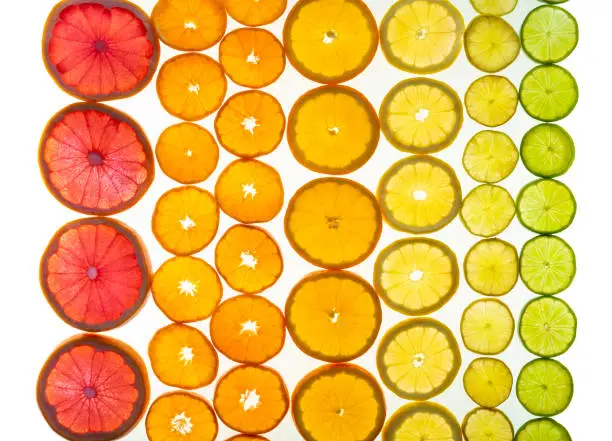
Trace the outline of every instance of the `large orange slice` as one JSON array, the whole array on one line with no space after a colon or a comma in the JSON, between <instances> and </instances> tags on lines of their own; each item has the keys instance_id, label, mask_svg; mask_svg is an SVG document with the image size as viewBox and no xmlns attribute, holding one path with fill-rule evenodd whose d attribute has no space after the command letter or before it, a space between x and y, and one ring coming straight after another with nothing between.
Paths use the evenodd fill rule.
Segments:
<instances>
[{"instance_id":1,"label":"large orange slice","mask_svg":"<svg viewBox=\"0 0 612 441\"><path fill-rule=\"evenodd\" d=\"M260 26L269 24L277 20L285 11L287 4L287 0L224 0L223 3L229 15L238 22L246 26Z\"/></svg>"}]
</instances>

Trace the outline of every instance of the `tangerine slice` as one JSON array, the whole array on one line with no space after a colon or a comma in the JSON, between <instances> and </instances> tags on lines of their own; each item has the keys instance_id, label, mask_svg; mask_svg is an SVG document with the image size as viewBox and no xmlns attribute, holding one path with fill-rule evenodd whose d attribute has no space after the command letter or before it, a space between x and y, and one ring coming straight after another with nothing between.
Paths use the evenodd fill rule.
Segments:
<instances>
[{"instance_id":1,"label":"tangerine slice","mask_svg":"<svg viewBox=\"0 0 612 441\"><path fill-rule=\"evenodd\" d=\"M406 404L399 408L390 418L387 422L383 430L382 441L406 441L419 440L452 441L463 441L461 428L455 416L445 407L433 402L418 402Z\"/></svg>"},{"instance_id":2,"label":"tangerine slice","mask_svg":"<svg viewBox=\"0 0 612 441\"><path fill-rule=\"evenodd\" d=\"M89 334L83 334L73 337L59 346L47 360L38 378L37 389L37 398L40 409L45 419L52 429L62 437L74 441L112 441L127 435L138 423L146 411L149 399L149 382L144 362L136 352L126 344L108 337Z\"/></svg>"},{"instance_id":3,"label":"tangerine slice","mask_svg":"<svg viewBox=\"0 0 612 441\"><path fill-rule=\"evenodd\" d=\"M159 137L156 147L156 156L160 167L167 176L176 181L183 184L192 184L199 183L207 179L214 171L217 165L219 157L219 148L213 136L204 127L191 123L179 123L166 128Z\"/></svg>"},{"instance_id":4,"label":"tangerine slice","mask_svg":"<svg viewBox=\"0 0 612 441\"><path fill-rule=\"evenodd\" d=\"M262 162L252 159L239 159L229 164L220 175L215 186L215 197L222 211L229 216L242 223L250 223L267 222L276 217L282 208L284 199L284 190L280 175L274 168Z\"/></svg>"},{"instance_id":5,"label":"tangerine slice","mask_svg":"<svg viewBox=\"0 0 612 441\"><path fill-rule=\"evenodd\" d=\"M221 299L223 290L221 282L216 272L209 264L202 260L191 256L173 258L164 262L155 274L152 285L153 299L162 312L172 321L181 323L201 321L211 316Z\"/></svg>"},{"instance_id":6,"label":"tangerine slice","mask_svg":"<svg viewBox=\"0 0 612 441\"><path fill-rule=\"evenodd\" d=\"M219 60L227 76L235 83L242 86L252 88L260 88L274 83L280 76L284 70L286 61L283 47L280 41L270 32L264 29L246 28L241 28L228 33L221 42L219 48Z\"/></svg>"},{"instance_id":7,"label":"tangerine slice","mask_svg":"<svg viewBox=\"0 0 612 441\"><path fill-rule=\"evenodd\" d=\"M292 412L295 423L302 437L307 441L374 441L384 424L386 409L383 392L375 378L367 371L356 365L350 364L333 364L323 366L309 373L295 388L292 399Z\"/></svg>"},{"instance_id":8,"label":"tangerine slice","mask_svg":"<svg viewBox=\"0 0 612 441\"><path fill-rule=\"evenodd\" d=\"M283 33L284 44L288 59L298 72L309 79L322 83L331 84L342 83L360 74L371 62L376 52L378 44L378 35L377 22L367 5L361 0L304 0L297 3L290 12L286 20Z\"/></svg>"},{"instance_id":9,"label":"tangerine slice","mask_svg":"<svg viewBox=\"0 0 612 441\"><path fill-rule=\"evenodd\" d=\"M271 95L257 90L238 92L229 98L218 112L215 121L215 130L220 144L231 153L239 157L250 158L268 154L275 150L282 141L285 127L285 116L278 100Z\"/></svg>"},{"instance_id":10,"label":"tangerine slice","mask_svg":"<svg viewBox=\"0 0 612 441\"><path fill-rule=\"evenodd\" d=\"M262 366L239 365L230 370L219 379L214 395L214 407L220 419L231 429L247 434L258 434L267 432L278 426L287 413L289 406L289 394L281 376L273 369Z\"/></svg>"},{"instance_id":11,"label":"tangerine slice","mask_svg":"<svg viewBox=\"0 0 612 441\"><path fill-rule=\"evenodd\" d=\"M194 186L186 186L172 189L162 195L156 204L152 219L152 230L157 240L164 249L176 255L189 255L201 251L212 241L216 234L219 223L219 208L213 195L207 191Z\"/></svg>"},{"instance_id":12,"label":"tangerine slice","mask_svg":"<svg viewBox=\"0 0 612 441\"><path fill-rule=\"evenodd\" d=\"M280 309L275 305L264 298L258 296L243 294L224 301L215 311L210 322L210 334L213 343L218 350L231 360L239 363L258 364L264 363L278 354L283 348L285 337L285 319Z\"/></svg>"},{"instance_id":13,"label":"tangerine slice","mask_svg":"<svg viewBox=\"0 0 612 441\"><path fill-rule=\"evenodd\" d=\"M199 53L187 53L178 55L166 61L162 66L157 77L157 93L161 104L168 113L178 118L188 121L200 120L214 112L222 105L227 89L227 80L220 64L210 57Z\"/></svg>"},{"instance_id":14,"label":"tangerine slice","mask_svg":"<svg viewBox=\"0 0 612 441\"><path fill-rule=\"evenodd\" d=\"M220 275L232 289L243 293L254 294L261 292L273 285L279 278L283 270L283 262L279 246L268 232L262 228L244 225L234 225L226 231L217 244L215 251L215 264Z\"/></svg>"},{"instance_id":15,"label":"tangerine slice","mask_svg":"<svg viewBox=\"0 0 612 441\"><path fill-rule=\"evenodd\" d=\"M292 290L287 300L285 310L288 331L296 345L309 356L328 362L342 362L351 360L364 354L374 343L382 321L380 302L373 288L364 280L353 273L341 271L319 271L306 276Z\"/></svg>"},{"instance_id":16,"label":"tangerine slice","mask_svg":"<svg viewBox=\"0 0 612 441\"><path fill-rule=\"evenodd\" d=\"M140 126L126 114L101 104L89 103L77 103L66 107L55 114L47 124L41 139L39 153L39 164L43 178L49 190L56 199L67 207L84 214L107 215L124 211L138 202L148 190L154 178L154 161L149 141Z\"/></svg>"},{"instance_id":17,"label":"tangerine slice","mask_svg":"<svg viewBox=\"0 0 612 441\"><path fill-rule=\"evenodd\" d=\"M42 289L49 303L62 320L73 327L90 332L106 331L118 327L131 319L140 309L148 296L150 267L147 251L139 237L127 226L115 220L107 218L85 218L65 224L53 237L43 255L40 266L40 277Z\"/></svg>"},{"instance_id":18,"label":"tangerine slice","mask_svg":"<svg viewBox=\"0 0 612 441\"><path fill-rule=\"evenodd\" d=\"M161 382L169 386L185 389L195 389L203 387L213 382L218 373L218 354L206 336L196 328L181 324L171 324L157 331L149 343L148 351L152 369L154 373Z\"/></svg>"},{"instance_id":19,"label":"tangerine slice","mask_svg":"<svg viewBox=\"0 0 612 441\"><path fill-rule=\"evenodd\" d=\"M238 22L246 26L260 26L270 24L282 16L287 6L287 0L224 0L224 5L229 15Z\"/></svg>"},{"instance_id":20,"label":"tangerine slice","mask_svg":"<svg viewBox=\"0 0 612 441\"><path fill-rule=\"evenodd\" d=\"M43 59L48 71L60 88L76 98L91 101L99 101L127 97L140 91L150 82L156 70L160 52L157 37L146 13L130 2L123 0L66 0L58 3L51 12L46 21L43 36Z\"/></svg>"},{"instance_id":21,"label":"tangerine slice","mask_svg":"<svg viewBox=\"0 0 612 441\"><path fill-rule=\"evenodd\" d=\"M382 217L375 197L368 189L354 181L342 178L321 178L309 182L298 190L289 202L285 218L285 233L294 250L304 259L315 265L330 269L341 269L353 266L364 260L373 252L380 237L382 229Z\"/></svg>"},{"instance_id":22,"label":"tangerine slice","mask_svg":"<svg viewBox=\"0 0 612 441\"><path fill-rule=\"evenodd\" d=\"M289 145L296 160L305 167L316 172L332 174L345 174L356 170L365 164L373 154L377 147L380 135L380 128L376 111L364 95L354 89L344 86L324 86L312 90L301 96L294 105L289 116L287 137Z\"/></svg>"}]
</instances>

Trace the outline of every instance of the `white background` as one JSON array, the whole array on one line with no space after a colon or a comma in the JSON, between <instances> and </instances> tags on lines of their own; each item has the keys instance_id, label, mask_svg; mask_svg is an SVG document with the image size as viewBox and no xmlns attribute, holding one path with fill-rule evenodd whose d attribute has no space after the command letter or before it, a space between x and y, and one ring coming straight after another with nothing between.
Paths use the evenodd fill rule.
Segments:
<instances>
[{"instance_id":1,"label":"white background","mask_svg":"<svg viewBox=\"0 0 612 441\"><path fill-rule=\"evenodd\" d=\"M38 261L48 240L61 225L80 216L59 204L46 190L38 171L37 154L39 137L48 118L74 100L57 88L45 70L40 57L42 28L54 0L3 1L0 31L0 181L1 200L0 213L0 291L2 298L0 365L0 440L19 439L44 441L60 439L45 424L35 404L35 381L41 365L57 344L76 333L56 316L44 299L38 284ZM606 0L571 0L565 6L577 17L582 34L578 50L562 64L575 74L581 89L580 103L573 114L561 123L575 139L578 157L569 173L561 179L573 189L580 208L575 222L562 236L571 243L577 253L579 271L574 283L564 295L579 317L578 339L568 354L561 357L574 376L576 391L571 407L558 418L577 441L609 438L609 399L612 395L610 357L612 291L610 281L611 149L610 34L612 3ZM150 216L158 196L175 185L158 170L153 187L137 206L117 217L136 229L147 243L155 269L169 256L156 242L150 230ZM176 121L161 109L152 84L134 98L110 103L140 121L153 145L161 131ZM282 306L289 290L301 277L314 269L291 250L282 231L282 214L266 227L275 236L284 251L285 271L280 281L263 295ZM398 81L409 76L389 66L379 51L373 64L350 85L364 92L377 108L386 92ZM139 316L123 327L110 333L134 346L146 358L147 343L155 331L169 322L150 300ZM276 152L262 159L280 169L287 197L316 175L299 166L284 142ZM291 389L302 376L320 364L299 352L288 337L284 351L268 364L280 371ZM378 178L390 164L404 156L382 139L377 152L365 167L349 176L375 190ZM298 95L317 85L302 78L289 66L279 81L266 90L280 99L287 114ZM465 194L475 185L461 168L461 154L468 139L481 128L467 118L457 142L439 155L457 169ZM462 308L478 297L463 281L455 298L435 315L457 333ZM452 68L433 77L449 82L462 96L470 82L480 75L462 55ZM450 226L434 236L452 246L460 259L477 239L469 235L457 219ZM464 393L459 380L436 400L445 404L460 418L474 406ZM517 375L522 365L531 358L516 339L501 357ZM523 133L535 123L520 108L515 118L503 128L518 144ZM386 227L375 255L354 270L370 280L374 257L383 246L403 236ZM289 415L278 428L267 436L273 441L291 441L299 439ZM532 296L520 282L512 293L504 298L517 316L522 306ZM515 195L531 178L520 163L513 175L502 183ZM531 235L515 220L502 237L519 248ZM518 428L528 417L514 396L501 406ZM516 83L533 64L524 55L503 73ZM519 8L506 18L518 29L526 12L539 4L536 0L519 0ZM219 167L202 186L212 191L218 173L234 158L222 149ZM381 19L393 0L368 0L377 20ZM404 317L384 307L383 331ZM467 0L453 0L468 21L475 15ZM373 349L356 362L375 372ZM396 410L403 401L387 393L388 414ZM126 440L146 441L142 423ZM167 389L151 374L153 398ZM139 5L150 12L154 0L138 0ZM214 244L200 255L211 263ZM464 361L460 376L473 356L463 349ZM282 20L268 28L280 36ZM220 234L233 222L223 216ZM218 438L222 441L232 433L223 427ZM214 384L200 391L211 399ZM162 46L162 61L174 53ZM213 117L206 118L201 124L211 130ZM232 365L222 357L221 373ZM208 321L196 325L208 333ZM235 295L226 286L225 297ZM216 57L216 47L206 52ZM240 89L231 84L231 94Z\"/></svg>"}]
</instances>

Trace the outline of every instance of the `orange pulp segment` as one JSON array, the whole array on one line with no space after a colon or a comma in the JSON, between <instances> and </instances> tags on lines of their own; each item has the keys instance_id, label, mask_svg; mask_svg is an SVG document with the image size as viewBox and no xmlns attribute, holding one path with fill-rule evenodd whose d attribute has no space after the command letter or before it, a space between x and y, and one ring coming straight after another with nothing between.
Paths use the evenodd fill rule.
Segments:
<instances>
[{"instance_id":1,"label":"orange pulp segment","mask_svg":"<svg viewBox=\"0 0 612 441\"><path fill-rule=\"evenodd\" d=\"M287 0L224 0L224 5L229 15L238 22L246 26L260 26L269 24L277 20L285 11L287 4Z\"/></svg>"}]
</instances>

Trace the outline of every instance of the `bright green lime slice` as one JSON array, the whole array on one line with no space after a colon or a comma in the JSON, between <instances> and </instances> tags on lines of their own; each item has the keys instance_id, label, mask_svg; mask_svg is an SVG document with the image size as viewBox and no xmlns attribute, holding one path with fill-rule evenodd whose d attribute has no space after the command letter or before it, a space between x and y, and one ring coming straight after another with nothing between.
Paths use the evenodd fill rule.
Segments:
<instances>
[{"instance_id":1,"label":"bright green lime slice","mask_svg":"<svg viewBox=\"0 0 612 441\"><path fill-rule=\"evenodd\" d=\"M524 366L519 374L516 385L517 396L519 401L527 411L538 416L554 416L565 410L570 404L573 394L573 381L570 371L561 363L552 359L541 358L533 360Z\"/></svg>"},{"instance_id":2,"label":"bright green lime slice","mask_svg":"<svg viewBox=\"0 0 612 441\"><path fill-rule=\"evenodd\" d=\"M483 237L491 237L497 235L506 229L514 217L515 213L515 204L513 199L507 190L500 186L489 184L482 184L475 188L467 195L463 201L460 213L460 217L464 225L472 234Z\"/></svg>"},{"instance_id":3,"label":"bright green lime slice","mask_svg":"<svg viewBox=\"0 0 612 441\"><path fill-rule=\"evenodd\" d=\"M471 0L471 3L475 10L480 14L486 15L501 16L506 15L513 11L516 7L518 0Z\"/></svg>"},{"instance_id":4,"label":"bright green lime slice","mask_svg":"<svg viewBox=\"0 0 612 441\"><path fill-rule=\"evenodd\" d=\"M532 173L540 177L551 178L562 175L568 171L574 161L575 153L575 149L573 140L569 134L562 128L554 124L544 123L534 127L527 132L523 138L520 152L522 160L526 168Z\"/></svg>"},{"instance_id":5,"label":"bright green lime slice","mask_svg":"<svg viewBox=\"0 0 612 441\"><path fill-rule=\"evenodd\" d=\"M569 71L557 65L542 65L534 68L524 77L520 85L519 98L522 106L529 115L536 119L547 122L557 121L569 115L577 104L578 98L578 87L575 79Z\"/></svg>"},{"instance_id":6,"label":"bright green lime slice","mask_svg":"<svg viewBox=\"0 0 612 441\"><path fill-rule=\"evenodd\" d=\"M574 50L578 43L578 25L572 14L560 7L549 5L543 5L530 12L525 19L521 31L521 38L524 49L528 56L538 63L557 63L568 57Z\"/></svg>"},{"instance_id":7,"label":"bright green lime slice","mask_svg":"<svg viewBox=\"0 0 612 441\"><path fill-rule=\"evenodd\" d=\"M550 4L559 4L567 2L569 0L539 0L542 2Z\"/></svg>"},{"instance_id":8,"label":"bright green lime slice","mask_svg":"<svg viewBox=\"0 0 612 441\"><path fill-rule=\"evenodd\" d=\"M577 320L574 313L567 303L560 299L552 297L541 297L530 301L522 311L519 324L519 335L526 349L537 356L546 357L556 357L567 351L573 343L576 335Z\"/></svg>"},{"instance_id":9,"label":"bright green lime slice","mask_svg":"<svg viewBox=\"0 0 612 441\"><path fill-rule=\"evenodd\" d=\"M515 441L572 441L569 432L559 423L549 418L540 418L527 421L516 433Z\"/></svg>"},{"instance_id":10,"label":"bright green lime slice","mask_svg":"<svg viewBox=\"0 0 612 441\"><path fill-rule=\"evenodd\" d=\"M513 441L514 435L514 429L512 424L506 415L498 409L480 407L473 410L466 415L463 421L462 428L465 441L484 441L488 440L503 441Z\"/></svg>"},{"instance_id":11,"label":"bright green lime slice","mask_svg":"<svg viewBox=\"0 0 612 441\"><path fill-rule=\"evenodd\" d=\"M471 178L479 182L490 183L495 183L504 179L510 175L515 168L518 161L519 154L515 144L509 136L502 132L489 130L485 130L478 133L469 141L465 149L462 161L465 169Z\"/></svg>"},{"instance_id":12,"label":"bright green lime slice","mask_svg":"<svg viewBox=\"0 0 612 441\"><path fill-rule=\"evenodd\" d=\"M554 295L567 289L573 280L576 270L575 254L567 242L557 236L538 236L528 241L523 247L520 256L520 276L526 286L534 293L545 295Z\"/></svg>"},{"instance_id":13,"label":"bright green lime slice","mask_svg":"<svg viewBox=\"0 0 612 441\"><path fill-rule=\"evenodd\" d=\"M539 179L528 184L521 190L517 198L517 216L522 224L531 231L542 234L551 234L560 232L570 226L573 221L576 211L576 203L572 192L564 183L551 179Z\"/></svg>"},{"instance_id":14,"label":"bright green lime slice","mask_svg":"<svg viewBox=\"0 0 612 441\"><path fill-rule=\"evenodd\" d=\"M521 45L519 36L511 25L503 19L495 16L487 15L479 15L471 21L465 31L464 38L464 45L467 58L473 66L485 72L492 73L500 71L510 65L517 57L520 52Z\"/></svg>"}]
</instances>

